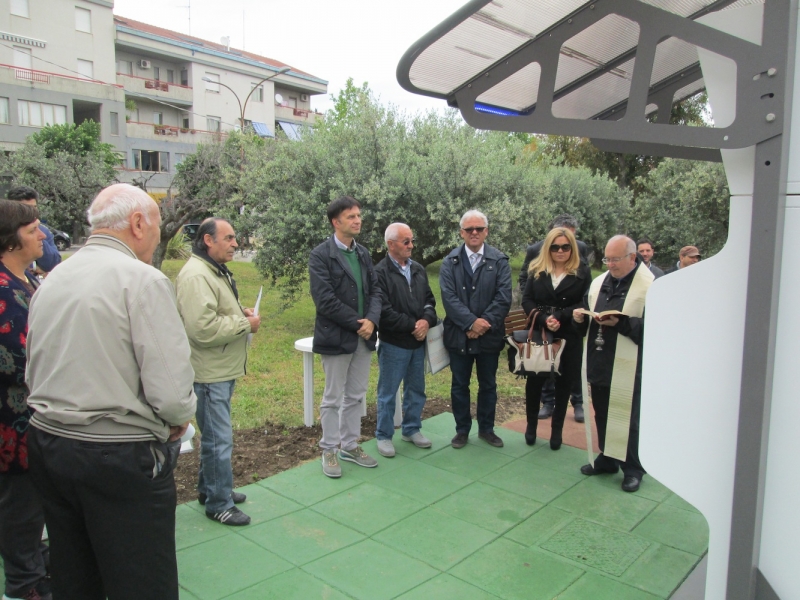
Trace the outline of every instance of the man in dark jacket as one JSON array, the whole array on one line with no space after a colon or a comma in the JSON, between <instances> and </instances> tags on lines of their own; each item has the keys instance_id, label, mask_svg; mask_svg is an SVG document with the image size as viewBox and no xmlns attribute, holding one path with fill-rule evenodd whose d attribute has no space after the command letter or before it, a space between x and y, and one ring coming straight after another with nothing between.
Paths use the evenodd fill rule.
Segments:
<instances>
[{"instance_id":1,"label":"man in dark jacket","mask_svg":"<svg viewBox=\"0 0 800 600\"><path fill-rule=\"evenodd\" d=\"M378 408L376 437L378 450L381 455L392 458L395 454L393 443L395 403L399 385L403 381L403 405L402 440L423 448L431 448L431 442L420 432L422 411L426 400L425 389L425 340L429 328L436 325L435 299L429 285L425 268L410 259L414 244L412 230L404 223L393 223L386 229L385 236L388 254L375 268L382 297L382 308L379 327L380 341L378 352L380 370L377 391Z\"/></svg>"},{"instance_id":2,"label":"man in dark jacket","mask_svg":"<svg viewBox=\"0 0 800 600\"><path fill-rule=\"evenodd\" d=\"M646 294L655 277L637 254L636 246L632 239L619 235L611 238L606 246L603 261L609 269L593 281L584 300L584 307L596 313L617 310L624 314L590 318L578 312L574 312L574 321L588 339L587 367L586 378L591 387L591 401L594 408L600 453L592 464L583 465L580 471L586 476L623 471L622 489L627 492L638 491L644 471L638 456L639 422L641 394L642 348L644 328L644 313Z\"/></svg>"},{"instance_id":3,"label":"man in dark jacket","mask_svg":"<svg viewBox=\"0 0 800 600\"><path fill-rule=\"evenodd\" d=\"M369 252L354 240L361 230L360 203L352 197L342 196L329 204L327 215L335 233L311 252L309 263L310 289L316 308L313 352L320 354L326 381L320 410L322 462L324 475L336 478L342 476L338 459L353 462L364 467L377 467L377 461L364 452L357 443L360 436L361 414L368 384L371 356L377 337L377 327L381 311L381 297Z\"/></svg>"},{"instance_id":4,"label":"man in dark jacket","mask_svg":"<svg viewBox=\"0 0 800 600\"><path fill-rule=\"evenodd\" d=\"M637 252L642 258L644 263L650 270L656 279L664 275L664 271L654 264L652 261L654 254L653 242L647 238L643 238L637 241Z\"/></svg>"},{"instance_id":5,"label":"man in dark jacket","mask_svg":"<svg viewBox=\"0 0 800 600\"><path fill-rule=\"evenodd\" d=\"M470 210L460 220L460 233L465 243L452 251L444 260L440 272L440 284L442 300L446 314L443 339L450 355L451 381L451 402L456 424L456 435L450 444L456 449L466 446L472 423L470 411L470 381L474 363L476 366L478 383L477 416L480 438L495 447L503 447L503 442L494 432L495 409L497 400L496 381L499 354L504 345L504 321L511 304L511 274L507 255L484 243L488 233L488 218L478 210Z\"/></svg>"}]
</instances>

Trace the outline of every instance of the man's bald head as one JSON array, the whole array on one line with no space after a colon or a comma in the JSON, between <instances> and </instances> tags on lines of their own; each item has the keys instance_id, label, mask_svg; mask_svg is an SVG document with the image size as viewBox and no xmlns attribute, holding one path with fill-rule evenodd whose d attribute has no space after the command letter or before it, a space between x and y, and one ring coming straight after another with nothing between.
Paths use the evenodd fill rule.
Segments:
<instances>
[{"instance_id":1,"label":"man's bald head","mask_svg":"<svg viewBox=\"0 0 800 600\"><path fill-rule=\"evenodd\" d=\"M609 239L605 249L605 255L604 260L612 277L619 279L629 274L636 267L636 243L630 238L623 235L616 235Z\"/></svg>"},{"instance_id":2,"label":"man's bald head","mask_svg":"<svg viewBox=\"0 0 800 600\"><path fill-rule=\"evenodd\" d=\"M131 215L138 212L142 214L146 222L150 225L153 214L158 211L158 206L152 198L140 188L127 184L114 184L102 190L93 201L87 212L88 219L93 233L101 229L115 231L122 231L128 227Z\"/></svg>"}]
</instances>

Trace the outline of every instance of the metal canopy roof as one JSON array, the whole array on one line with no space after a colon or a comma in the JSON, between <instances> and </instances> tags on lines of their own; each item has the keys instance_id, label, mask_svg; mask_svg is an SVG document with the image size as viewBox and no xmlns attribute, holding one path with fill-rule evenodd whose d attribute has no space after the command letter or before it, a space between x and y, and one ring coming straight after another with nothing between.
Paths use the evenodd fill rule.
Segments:
<instances>
[{"instance_id":1,"label":"metal canopy roof","mask_svg":"<svg viewBox=\"0 0 800 600\"><path fill-rule=\"evenodd\" d=\"M725 128L677 127L668 125L672 105L705 89L697 51L698 46L733 60L739 73L766 74L774 55L764 48L694 21L710 12L757 4L764 4L764 0L522 0L473 0L414 44L401 59L396 73L399 83L410 92L445 99L450 105L459 108L467 122L478 128L585 136L594 138L651 144L650 153L675 154L667 147L690 147L681 155L712 159L720 155L706 149L748 147L781 128L764 125L765 103L755 102L770 92L758 77L739 77L737 84L737 120ZM750 109L761 114L757 125L749 116ZM656 123L648 123L646 116L654 115ZM624 120L624 128L611 123ZM629 112L642 118L625 118Z\"/></svg>"}]
</instances>

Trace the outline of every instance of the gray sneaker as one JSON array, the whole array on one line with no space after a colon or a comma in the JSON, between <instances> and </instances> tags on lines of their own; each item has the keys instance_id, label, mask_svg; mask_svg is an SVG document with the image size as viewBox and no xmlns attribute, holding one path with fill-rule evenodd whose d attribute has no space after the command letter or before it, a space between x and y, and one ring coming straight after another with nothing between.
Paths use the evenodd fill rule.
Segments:
<instances>
[{"instance_id":1,"label":"gray sneaker","mask_svg":"<svg viewBox=\"0 0 800 600\"><path fill-rule=\"evenodd\" d=\"M404 441L413 443L417 447L426 449L431 447L432 445L431 441L424 436L421 432L417 432L409 436L402 435L402 440Z\"/></svg>"},{"instance_id":2,"label":"gray sneaker","mask_svg":"<svg viewBox=\"0 0 800 600\"><path fill-rule=\"evenodd\" d=\"M341 467L335 450L325 450L322 454L322 470L325 475L332 478L337 478L341 477L342 473Z\"/></svg>"},{"instance_id":3,"label":"gray sneaker","mask_svg":"<svg viewBox=\"0 0 800 600\"><path fill-rule=\"evenodd\" d=\"M339 458L342 460L352 462L360 466L370 468L377 467L378 465L377 461L366 453L359 445L350 450L345 450L343 449L339 450Z\"/></svg>"},{"instance_id":4,"label":"gray sneaker","mask_svg":"<svg viewBox=\"0 0 800 600\"><path fill-rule=\"evenodd\" d=\"M395 456L395 449L392 440L387 439L385 440L377 440L377 447L378 451L382 456L391 458Z\"/></svg>"}]
</instances>

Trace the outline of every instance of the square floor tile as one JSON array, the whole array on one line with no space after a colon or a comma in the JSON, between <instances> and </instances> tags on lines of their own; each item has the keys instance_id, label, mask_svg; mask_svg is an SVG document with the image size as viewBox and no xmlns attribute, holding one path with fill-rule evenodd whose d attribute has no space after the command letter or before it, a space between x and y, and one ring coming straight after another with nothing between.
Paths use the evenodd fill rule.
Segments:
<instances>
[{"instance_id":1,"label":"square floor tile","mask_svg":"<svg viewBox=\"0 0 800 600\"><path fill-rule=\"evenodd\" d=\"M239 491L246 494L247 498L246 502L237 506L251 518L251 525L262 523L283 515L302 509L303 505L288 499L280 495L275 492L257 484L253 484L239 489Z\"/></svg>"},{"instance_id":2,"label":"square floor tile","mask_svg":"<svg viewBox=\"0 0 800 600\"><path fill-rule=\"evenodd\" d=\"M417 459L424 458L447 447L450 447L450 443L452 436L444 436L427 430L423 422L423 427L421 431L432 443L431 448L419 448L411 442L406 442L401 439L402 434L400 430L396 430L393 438L393 442L397 454L408 458Z\"/></svg>"},{"instance_id":3,"label":"square floor tile","mask_svg":"<svg viewBox=\"0 0 800 600\"><path fill-rule=\"evenodd\" d=\"M446 412L424 420L423 423L423 430L435 434L442 436L449 440L456 435L454 415L450 412ZM472 425L476 426L475 421Z\"/></svg>"},{"instance_id":4,"label":"square floor tile","mask_svg":"<svg viewBox=\"0 0 800 600\"><path fill-rule=\"evenodd\" d=\"M688 511L662 504L646 517L632 532L637 535L698 556L704 555L708 549L709 533L708 523L702 514Z\"/></svg>"},{"instance_id":5,"label":"square floor tile","mask_svg":"<svg viewBox=\"0 0 800 600\"><path fill-rule=\"evenodd\" d=\"M484 449L471 442L461 449L446 448L422 460L427 464L471 479L476 480L500 468L514 459L510 456Z\"/></svg>"},{"instance_id":6,"label":"square floor tile","mask_svg":"<svg viewBox=\"0 0 800 600\"><path fill-rule=\"evenodd\" d=\"M397 600L422 600L426 599L443 600L494 600L498 597L447 574L442 574L403 594Z\"/></svg>"},{"instance_id":7,"label":"square floor tile","mask_svg":"<svg viewBox=\"0 0 800 600\"><path fill-rule=\"evenodd\" d=\"M557 451L552 451L547 444L539 445L537 444L536 449L529 456L533 463L540 467L543 467L569 475L585 477L580 472L580 467L588 462L588 453L584 450L564 445Z\"/></svg>"},{"instance_id":8,"label":"square floor tile","mask_svg":"<svg viewBox=\"0 0 800 600\"><path fill-rule=\"evenodd\" d=\"M663 598L669 598L702 558L659 544L655 544L638 560L632 565L620 579L624 583L654 594Z\"/></svg>"},{"instance_id":9,"label":"square floor tile","mask_svg":"<svg viewBox=\"0 0 800 600\"><path fill-rule=\"evenodd\" d=\"M334 479L327 477L322 473L321 459L316 459L298 467L283 472L260 481L256 485L270 489L307 507L320 501L340 493L359 484L361 480L350 477L345 477Z\"/></svg>"},{"instance_id":10,"label":"square floor tile","mask_svg":"<svg viewBox=\"0 0 800 600\"><path fill-rule=\"evenodd\" d=\"M554 499L551 505L576 514L595 522L624 531L630 531L658 506L656 502L638 497L636 494L626 493L619 489L610 489L584 480Z\"/></svg>"},{"instance_id":11,"label":"square floor tile","mask_svg":"<svg viewBox=\"0 0 800 600\"><path fill-rule=\"evenodd\" d=\"M293 565L239 535L229 535L184 549L177 553L180 585L201 600L214 600L225 597L279 573L291 569Z\"/></svg>"},{"instance_id":12,"label":"square floor tile","mask_svg":"<svg viewBox=\"0 0 800 600\"><path fill-rule=\"evenodd\" d=\"M186 504L177 506L175 531L176 543L176 551L223 536L233 533L230 527L224 526L207 518L204 513L196 510Z\"/></svg>"},{"instance_id":13,"label":"square floor tile","mask_svg":"<svg viewBox=\"0 0 800 600\"><path fill-rule=\"evenodd\" d=\"M450 570L450 574L456 577L507 600L547 600L557 597L559 593L566 589L584 573L581 569L572 566L563 561L552 558L541 552L532 550L505 539L500 539L486 546Z\"/></svg>"},{"instance_id":14,"label":"square floor tile","mask_svg":"<svg viewBox=\"0 0 800 600\"><path fill-rule=\"evenodd\" d=\"M312 509L344 525L367 535L371 535L422 509L424 505L409 498L373 484L366 483L314 505Z\"/></svg>"},{"instance_id":15,"label":"square floor tile","mask_svg":"<svg viewBox=\"0 0 800 600\"><path fill-rule=\"evenodd\" d=\"M663 504L671 506L692 512L700 513L700 511L687 501L680 496L673 493L667 499L663 501Z\"/></svg>"},{"instance_id":16,"label":"square floor tile","mask_svg":"<svg viewBox=\"0 0 800 600\"><path fill-rule=\"evenodd\" d=\"M494 431L504 442L503 447L494 447L477 437L477 429L471 432L470 438L470 442L489 450L517 458L531 453L535 448L526 444L523 434L507 429L500 427L496 427ZM471 435L475 432L475 438Z\"/></svg>"},{"instance_id":17,"label":"square floor tile","mask_svg":"<svg viewBox=\"0 0 800 600\"><path fill-rule=\"evenodd\" d=\"M429 465L421 461L416 461L411 464L387 473L378 478L374 479L371 483L404 495L425 504L431 504L472 483L470 479Z\"/></svg>"},{"instance_id":18,"label":"square floor tile","mask_svg":"<svg viewBox=\"0 0 800 600\"><path fill-rule=\"evenodd\" d=\"M243 528L240 534L262 547L297 565L302 565L317 559L325 555L362 540L364 535L331 520L309 509L304 509L256 526Z\"/></svg>"},{"instance_id":19,"label":"square floor tile","mask_svg":"<svg viewBox=\"0 0 800 600\"><path fill-rule=\"evenodd\" d=\"M529 457L524 457L511 463L484 477L481 481L511 492L545 503L549 502L562 493L581 481L582 476L570 475L537 466Z\"/></svg>"},{"instance_id":20,"label":"square floor tile","mask_svg":"<svg viewBox=\"0 0 800 600\"><path fill-rule=\"evenodd\" d=\"M191 593L186 590L180 587L179 592L179 600L198 600L196 596L192 595Z\"/></svg>"},{"instance_id":21,"label":"square floor tile","mask_svg":"<svg viewBox=\"0 0 800 600\"><path fill-rule=\"evenodd\" d=\"M437 509L450 515L499 534L504 532L516 525L541 508L542 504L532 500L483 483L477 482L458 491L433 505Z\"/></svg>"},{"instance_id":22,"label":"square floor tile","mask_svg":"<svg viewBox=\"0 0 800 600\"><path fill-rule=\"evenodd\" d=\"M342 466L343 478L353 478L363 481L371 481L387 473L407 465L414 464L414 460L402 455L397 455L391 458L384 457L379 454L377 450L377 440L373 439L361 444L362 449L378 461L378 466L370 468L360 466L354 463L340 460Z\"/></svg>"},{"instance_id":23,"label":"square floor tile","mask_svg":"<svg viewBox=\"0 0 800 600\"><path fill-rule=\"evenodd\" d=\"M345 600L350 598L330 585L321 581L299 569L292 569L233 595L225 600L310 600L314 599L329 600Z\"/></svg>"},{"instance_id":24,"label":"square floor tile","mask_svg":"<svg viewBox=\"0 0 800 600\"><path fill-rule=\"evenodd\" d=\"M587 573L558 596L558 600L658 600L659 597L617 581L591 573Z\"/></svg>"},{"instance_id":25,"label":"square floor tile","mask_svg":"<svg viewBox=\"0 0 800 600\"><path fill-rule=\"evenodd\" d=\"M495 533L470 524L432 508L427 508L393 525L373 537L374 540L401 551L438 569L445 571L497 537Z\"/></svg>"},{"instance_id":26,"label":"square floor tile","mask_svg":"<svg viewBox=\"0 0 800 600\"><path fill-rule=\"evenodd\" d=\"M649 475L645 475L641 482L640 489L634 494L638 497L659 502L665 501L672 493L669 489ZM616 474L604 474L590 477L580 476L593 484L615 490L620 490L624 477L621 471Z\"/></svg>"},{"instance_id":27,"label":"square floor tile","mask_svg":"<svg viewBox=\"0 0 800 600\"><path fill-rule=\"evenodd\" d=\"M577 517L573 514L547 505L504 534L506 538L526 546L531 546L549 538L557 531L570 521Z\"/></svg>"},{"instance_id":28,"label":"square floor tile","mask_svg":"<svg viewBox=\"0 0 800 600\"><path fill-rule=\"evenodd\" d=\"M440 573L427 565L404 554L371 540L366 540L324 557L303 567L303 570L342 591L361 600L380 600L394 598Z\"/></svg>"}]
</instances>

